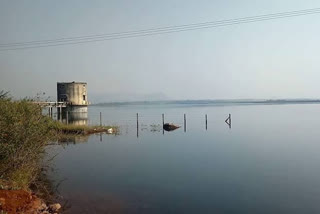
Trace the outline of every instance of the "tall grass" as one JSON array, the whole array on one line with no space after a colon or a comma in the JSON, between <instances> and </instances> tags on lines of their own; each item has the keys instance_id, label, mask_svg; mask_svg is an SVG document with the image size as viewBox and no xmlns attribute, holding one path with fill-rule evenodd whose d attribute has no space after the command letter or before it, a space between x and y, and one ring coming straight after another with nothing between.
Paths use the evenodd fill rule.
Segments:
<instances>
[{"instance_id":1,"label":"tall grass","mask_svg":"<svg viewBox=\"0 0 320 214\"><path fill-rule=\"evenodd\" d=\"M39 178L42 168L41 161L45 152L44 147L54 133L52 126L54 126L54 122L48 117L42 115L42 112L40 107L25 100L19 101L13 101L5 95L0 93L0 184L9 183L10 186L16 188L22 188L26 189Z\"/></svg>"},{"instance_id":2,"label":"tall grass","mask_svg":"<svg viewBox=\"0 0 320 214\"><path fill-rule=\"evenodd\" d=\"M28 100L12 101L7 94L0 90L0 186L8 186L12 188L23 189L27 189L32 186L42 190L41 182L49 183L44 175L45 168L43 163L45 152L45 147L51 140L55 140L60 137L67 134L90 134L98 132L105 132L111 127L116 135L118 128L109 126L81 126L64 124L49 117L42 114L42 110L40 106L34 104Z\"/></svg>"}]
</instances>

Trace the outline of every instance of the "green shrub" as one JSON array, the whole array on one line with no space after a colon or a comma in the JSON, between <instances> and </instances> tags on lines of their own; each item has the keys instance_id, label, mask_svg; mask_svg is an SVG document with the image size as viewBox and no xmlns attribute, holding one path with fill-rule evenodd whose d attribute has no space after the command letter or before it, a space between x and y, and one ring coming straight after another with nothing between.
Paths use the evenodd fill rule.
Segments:
<instances>
[{"instance_id":1,"label":"green shrub","mask_svg":"<svg viewBox=\"0 0 320 214\"><path fill-rule=\"evenodd\" d=\"M43 115L41 107L33 103L29 100L13 101L8 97L7 93L0 91L0 186L8 186L11 188L22 188L27 189L31 186L37 186L37 189L41 189L38 184L45 179L43 179L43 163L42 163L45 153L45 147L47 143L64 135L73 134L77 135L82 134L89 134L99 132L106 132L109 128L113 128L116 134L118 130L118 127L104 126L87 126L69 125L56 121L49 117Z\"/></svg>"},{"instance_id":2,"label":"green shrub","mask_svg":"<svg viewBox=\"0 0 320 214\"><path fill-rule=\"evenodd\" d=\"M27 188L37 177L38 173L40 173L41 165L40 163L44 154L44 147L49 140L53 133L52 128L55 125L51 118L42 115L42 111L40 107L25 100L21 101L13 101L5 97L0 97L0 171L1 179L12 182L12 185L18 187Z\"/></svg>"}]
</instances>

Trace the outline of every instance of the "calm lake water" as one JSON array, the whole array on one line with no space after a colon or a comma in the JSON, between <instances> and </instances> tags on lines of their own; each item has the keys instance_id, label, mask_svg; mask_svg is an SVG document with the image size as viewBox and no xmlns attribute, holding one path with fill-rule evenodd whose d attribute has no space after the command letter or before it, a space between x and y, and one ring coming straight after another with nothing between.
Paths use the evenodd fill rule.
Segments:
<instances>
[{"instance_id":1,"label":"calm lake water","mask_svg":"<svg viewBox=\"0 0 320 214\"><path fill-rule=\"evenodd\" d=\"M320 213L320 131L320 104L282 105L178 105L159 105L89 106L88 120L83 123L99 124L99 113L102 112L102 123L107 124L120 125L121 135L95 135L70 139L61 146L53 146L48 149L51 154L59 154L54 160L54 171L51 177L57 181L64 180L59 187L59 192L68 202L70 207L66 213L121 213L158 214L175 213L190 214L199 213L203 214L210 213L226 214L243 213ZM165 122L172 122L183 127L172 132L162 132L162 113L165 113ZM224 121L230 112L232 116L232 125L231 129ZM187 128L185 133L183 126L183 114L187 115ZM136 113L139 113L139 126L137 138ZM208 126L206 131L204 114L208 114Z\"/></svg>"}]
</instances>

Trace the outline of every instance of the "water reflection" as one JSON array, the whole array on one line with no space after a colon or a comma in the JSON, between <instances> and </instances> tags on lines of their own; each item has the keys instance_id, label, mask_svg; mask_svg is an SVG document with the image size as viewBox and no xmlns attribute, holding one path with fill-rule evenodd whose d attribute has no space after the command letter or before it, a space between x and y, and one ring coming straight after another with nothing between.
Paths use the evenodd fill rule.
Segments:
<instances>
[{"instance_id":1,"label":"water reflection","mask_svg":"<svg viewBox=\"0 0 320 214\"><path fill-rule=\"evenodd\" d=\"M66 111L62 111L62 114L58 113L58 120L62 122L67 124L82 125L88 125L88 113L86 112L82 112Z\"/></svg>"},{"instance_id":2,"label":"water reflection","mask_svg":"<svg viewBox=\"0 0 320 214\"><path fill-rule=\"evenodd\" d=\"M61 143L68 145L70 144L87 143L89 138L89 135L73 135L71 136L67 136L60 138L59 138L58 142Z\"/></svg>"},{"instance_id":3,"label":"water reflection","mask_svg":"<svg viewBox=\"0 0 320 214\"><path fill-rule=\"evenodd\" d=\"M314 129L320 121L313 116L319 114L319 106L266 106L232 107L205 109L211 120L203 116L204 108L188 108L188 133L182 131L183 117L173 117L182 109L147 109L154 118L141 117L138 125L139 139L135 139L137 130L135 113L138 109L120 108L119 112L111 108L92 110L91 115L98 115L100 111L110 115L109 121L114 117L128 119L127 115L133 115L134 119L129 123L125 123L123 135L118 136L104 135L99 143L99 135L90 136L87 143L64 147L54 161L59 173L57 176L68 179L60 187L61 194L70 201L72 207L69 213L118 213L110 208L119 202L119 208L124 209L124 213L154 214L161 213L264 213L320 213L318 203L320 195L320 177L319 164L320 160L318 130ZM181 129L162 137L163 125L159 116L161 111L171 111L166 120L181 125ZM234 131L229 131L231 123L224 123L230 112L237 117L232 118L239 125L232 127ZM119 199L109 199L108 196L115 197ZM84 197L78 195L79 191ZM79 138L72 141L77 142Z\"/></svg>"}]
</instances>

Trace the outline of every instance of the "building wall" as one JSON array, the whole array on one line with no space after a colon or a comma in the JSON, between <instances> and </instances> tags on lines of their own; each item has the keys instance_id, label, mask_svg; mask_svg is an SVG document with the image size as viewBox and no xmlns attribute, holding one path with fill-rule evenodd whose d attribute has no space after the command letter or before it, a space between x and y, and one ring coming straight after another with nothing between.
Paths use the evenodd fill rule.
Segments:
<instances>
[{"instance_id":1,"label":"building wall","mask_svg":"<svg viewBox=\"0 0 320 214\"><path fill-rule=\"evenodd\" d=\"M87 88L87 83L79 82L65 82L59 83L58 81L57 86L57 101L62 101L67 102L71 105L74 106L76 105L81 106L86 106L88 105Z\"/></svg>"}]
</instances>

